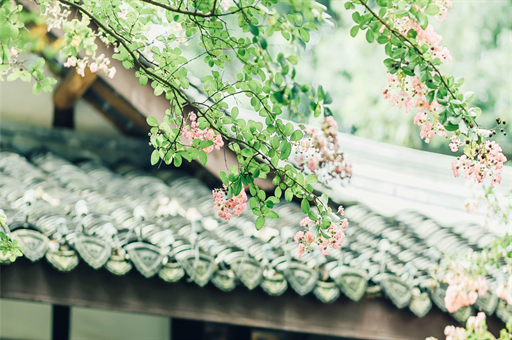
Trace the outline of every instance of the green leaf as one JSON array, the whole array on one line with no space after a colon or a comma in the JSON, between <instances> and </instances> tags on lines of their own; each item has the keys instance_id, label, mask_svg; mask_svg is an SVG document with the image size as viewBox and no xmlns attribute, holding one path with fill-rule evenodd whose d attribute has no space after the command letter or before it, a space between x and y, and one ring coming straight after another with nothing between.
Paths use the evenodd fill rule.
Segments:
<instances>
[{"instance_id":1,"label":"green leaf","mask_svg":"<svg viewBox=\"0 0 512 340\"><path fill-rule=\"evenodd\" d=\"M292 142L293 141L298 141L302 139L303 137L303 132L299 130L295 130L292 134L290 138Z\"/></svg>"},{"instance_id":2,"label":"green leaf","mask_svg":"<svg viewBox=\"0 0 512 340\"><path fill-rule=\"evenodd\" d=\"M471 91L466 91L468 92L464 93L463 101L466 103L470 103L474 98L475 93Z\"/></svg>"},{"instance_id":3,"label":"green leaf","mask_svg":"<svg viewBox=\"0 0 512 340\"><path fill-rule=\"evenodd\" d=\"M447 122L444 126L447 131L455 131L459 129L459 125L457 124L453 124L449 122Z\"/></svg>"},{"instance_id":4,"label":"green leaf","mask_svg":"<svg viewBox=\"0 0 512 340\"><path fill-rule=\"evenodd\" d=\"M156 118L153 116L148 116L146 120L148 124L148 125L153 126L158 126L158 122Z\"/></svg>"},{"instance_id":5,"label":"green leaf","mask_svg":"<svg viewBox=\"0 0 512 340\"><path fill-rule=\"evenodd\" d=\"M224 171L220 171L219 176L220 174L220 179L221 179L224 185L228 185L229 183L228 177L227 176L225 172Z\"/></svg>"},{"instance_id":6,"label":"green leaf","mask_svg":"<svg viewBox=\"0 0 512 340\"><path fill-rule=\"evenodd\" d=\"M7 78L7 80L8 82L16 80L19 77L20 73L18 72L12 72Z\"/></svg>"},{"instance_id":7,"label":"green leaf","mask_svg":"<svg viewBox=\"0 0 512 340\"><path fill-rule=\"evenodd\" d=\"M270 212L266 213L266 217L272 218L276 219L280 217L279 216L275 211L268 211Z\"/></svg>"},{"instance_id":8,"label":"green leaf","mask_svg":"<svg viewBox=\"0 0 512 340\"><path fill-rule=\"evenodd\" d=\"M151 157L151 165L153 165L157 164L160 158L158 151L156 149L152 152Z\"/></svg>"},{"instance_id":9,"label":"green leaf","mask_svg":"<svg viewBox=\"0 0 512 340\"><path fill-rule=\"evenodd\" d=\"M146 75L142 75L139 79L140 84L141 86L145 86L146 85L148 81L148 77Z\"/></svg>"},{"instance_id":10,"label":"green leaf","mask_svg":"<svg viewBox=\"0 0 512 340\"><path fill-rule=\"evenodd\" d=\"M258 27L254 25L250 25L249 28L249 30L253 35L258 36L259 34L259 29Z\"/></svg>"},{"instance_id":11,"label":"green leaf","mask_svg":"<svg viewBox=\"0 0 512 340\"><path fill-rule=\"evenodd\" d=\"M301 203L301 208L303 212L303 213L308 214L309 210L310 212L310 208L309 201L305 198L304 198Z\"/></svg>"},{"instance_id":12,"label":"green leaf","mask_svg":"<svg viewBox=\"0 0 512 340\"><path fill-rule=\"evenodd\" d=\"M468 133L468 128L464 121L465 120L461 120L459 123L459 129L462 134L467 135Z\"/></svg>"},{"instance_id":13,"label":"green leaf","mask_svg":"<svg viewBox=\"0 0 512 340\"><path fill-rule=\"evenodd\" d=\"M260 37L260 44L263 49L267 49L268 45L267 40L262 37Z\"/></svg>"},{"instance_id":14,"label":"green leaf","mask_svg":"<svg viewBox=\"0 0 512 340\"><path fill-rule=\"evenodd\" d=\"M181 166L182 162L182 157L179 155L175 155L174 162L174 166L177 167Z\"/></svg>"},{"instance_id":15,"label":"green leaf","mask_svg":"<svg viewBox=\"0 0 512 340\"><path fill-rule=\"evenodd\" d=\"M429 15L436 15L438 14L440 10L438 6L434 4L431 4L426 8L424 13L428 14Z\"/></svg>"},{"instance_id":16,"label":"green leaf","mask_svg":"<svg viewBox=\"0 0 512 340\"><path fill-rule=\"evenodd\" d=\"M239 110L237 107L234 107L231 112L231 118L234 120L236 120L237 116L238 116Z\"/></svg>"},{"instance_id":17,"label":"green leaf","mask_svg":"<svg viewBox=\"0 0 512 340\"><path fill-rule=\"evenodd\" d=\"M298 62L298 56L294 54L290 55L290 56L286 58L291 64L296 65Z\"/></svg>"},{"instance_id":18,"label":"green leaf","mask_svg":"<svg viewBox=\"0 0 512 340\"><path fill-rule=\"evenodd\" d=\"M264 216L260 216L256 219L255 224L255 226L257 230L261 230L265 223L265 218Z\"/></svg>"},{"instance_id":19,"label":"green leaf","mask_svg":"<svg viewBox=\"0 0 512 340\"><path fill-rule=\"evenodd\" d=\"M317 175L311 174L309 175L308 175L305 181L305 184L310 184L318 182L318 180L316 176Z\"/></svg>"},{"instance_id":20,"label":"green leaf","mask_svg":"<svg viewBox=\"0 0 512 340\"><path fill-rule=\"evenodd\" d=\"M37 83L34 83L32 90L34 95L38 95L41 91L42 87L40 82L35 82Z\"/></svg>"},{"instance_id":21,"label":"green leaf","mask_svg":"<svg viewBox=\"0 0 512 340\"><path fill-rule=\"evenodd\" d=\"M352 14L352 18L354 22L359 24L361 21L361 16L357 11Z\"/></svg>"},{"instance_id":22,"label":"green leaf","mask_svg":"<svg viewBox=\"0 0 512 340\"><path fill-rule=\"evenodd\" d=\"M287 188L289 189L286 189L285 194L285 199L287 202L291 202L293 198L293 193L291 188Z\"/></svg>"},{"instance_id":23,"label":"green leaf","mask_svg":"<svg viewBox=\"0 0 512 340\"><path fill-rule=\"evenodd\" d=\"M190 156L190 160L196 159L199 155L200 154L200 150L197 149L193 147L190 147L188 150L188 152Z\"/></svg>"},{"instance_id":24,"label":"green leaf","mask_svg":"<svg viewBox=\"0 0 512 340\"><path fill-rule=\"evenodd\" d=\"M281 145L281 155L280 159L283 160L289 159L288 158L291 152L291 146L289 142L285 141L283 141L283 143Z\"/></svg>"},{"instance_id":25,"label":"green leaf","mask_svg":"<svg viewBox=\"0 0 512 340\"><path fill-rule=\"evenodd\" d=\"M366 39L369 43L373 43L374 39L374 35L372 30L368 29L366 33Z\"/></svg>"},{"instance_id":26,"label":"green leaf","mask_svg":"<svg viewBox=\"0 0 512 340\"><path fill-rule=\"evenodd\" d=\"M350 34L352 37L356 37L359 31L359 26L355 26L350 30Z\"/></svg>"},{"instance_id":27,"label":"green leaf","mask_svg":"<svg viewBox=\"0 0 512 340\"><path fill-rule=\"evenodd\" d=\"M249 158L253 156L253 154L251 150L246 148L247 149L242 149L241 151L241 155L247 158Z\"/></svg>"},{"instance_id":28,"label":"green leaf","mask_svg":"<svg viewBox=\"0 0 512 340\"><path fill-rule=\"evenodd\" d=\"M389 38L387 36L381 35L376 38L376 39L379 44L385 44L389 42Z\"/></svg>"},{"instance_id":29,"label":"green leaf","mask_svg":"<svg viewBox=\"0 0 512 340\"><path fill-rule=\"evenodd\" d=\"M309 42L310 38L310 34L307 30L303 28L299 28L299 33L301 37L304 42Z\"/></svg>"}]
</instances>

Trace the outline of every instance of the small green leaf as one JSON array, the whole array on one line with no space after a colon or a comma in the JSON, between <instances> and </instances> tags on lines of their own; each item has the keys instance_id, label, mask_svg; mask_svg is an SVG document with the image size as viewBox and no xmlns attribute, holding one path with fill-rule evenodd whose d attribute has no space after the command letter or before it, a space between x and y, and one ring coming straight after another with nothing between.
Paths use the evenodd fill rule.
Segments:
<instances>
[{"instance_id":1,"label":"small green leaf","mask_svg":"<svg viewBox=\"0 0 512 340\"><path fill-rule=\"evenodd\" d=\"M373 43L374 39L374 35L372 30L368 29L366 33L366 39L369 43Z\"/></svg>"},{"instance_id":2,"label":"small green leaf","mask_svg":"<svg viewBox=\"0 0 512 340\"><path fill-rule=\"evenodd\" d=\"M228 177L227 176L225 172L224 171L220 171L219 176L220 174L220 179L221 179L224 185L228 185L229 183Z\"/></svg>"},{"instance_id":3,"label":"small green leaf","mask_svg":"<svg viewBox=\"0 0 512 340\"><path fill-rule=\"evenodd\" d=\"M140 84L141 86L145 86L146 85L148 81L148 77L146 75L142 75L139 79Z\"/></svg>"},{"instance_id":4,"label":"small green leaf","mask_svg":"<svg viewBox=\"0 0 512 340\"><path fill-rule=\"evenodd\" d=\"M466 91L468 92L464 93L464 98L463 96L464 100L462 100L466 103L470 103L474 98L475 93L471 91Z\"/></svg>"},{"instance_id":5,"label":"small green leaf","mask_svg":"<svg viewBox=\"0 0 512 340\"><path fill-rule=\"evenodd\" d=\"M259 29L258 27L254 25L250 25L249 28L249 30L253 35L258 36L259 34Z\"/></svg>"},{"instance_id":6,"label":"small green leaf","mask_svg":"<svg viewBox=\"0 0 512 340\"><path fill-rule=\"evenodd\" d=\"M151 155L151 165L154 165L158 163L159 159L160 159L159 154L157 150L154 150Z\"/></svg>"},{"instance_id":7,"label":"small green leaf","mask_svg":"<svg viewBox=\"0 0 512 340\"><path fill-rule=\"evenodd\" d=\"M308 214L309 210L310 212L310 208L309 201L305 198L304 198L301 203L301 208L303 212L303 213Z\"/></svg>"},{"instance_id":8,"label":"small green leaf","mask_svg":"<svg viewBox=\"0 0 512 340\"><path fill-rule=\"evenodd\" d=\"M293 141L297 141L301 140L303 136L303 132L299 130L297 130L293 132L290 138L292 142Z\"/></svg>"},{"instance_id":9,"label":"small green leaf","mask_svg":"<svg viewBox=\"0 0 512 340\"><path fill-rule=\"evenodd\" d=\"M41 91L42 87L40 82L35 82L37 83L34 83L32 91L33 91L33 94L38 95Z\"/></svg>"},{"instance_id":10,"label":"small green leaf","mask_svg":"<svg viewBox=\"0 0 512 340\"><path fill-rule=\"evenodd\" d=\"M313 174L309 174L311 175L308 175L305 181L305 184L310 184L318 182L318 181L317 177Z\"/></svg>"},{"instance_id":11,"label":"small green leaf","mask_svg":"<svg viewBox=\"0 0 512 340\"><path fill-rule=\"evenodd\" d=\"M428 14L429 15L436 15L438 14L440 10L438 6L434 4L430 4L425 10L424 13Z\"/></svg>"},{"instance_id":12,"label":"small green leaf","mask_svg":"<svg viewBox=\"0 0 512 340\"><path fill-rule=\"evenodd\" d=\"M281 145L281 160L287 160L291 152L291 146L289 142L285 141L283 141Z\"/></svg>"},{"instance_id":13,"label":"small green leaf","mask_svg":"<svg viewBox=\"0 0 512 340\"><path fill-rule=\"evenodd\" d=\"M148 125L153 126L158 126L158 122L156 118L153 116L148 116L146 120L148 124Z\"/></svg>"},{"instance_id":14,"label":"small green leaf","mask_svg":"<svg viewBox=\"0 0 512 340\"><path fill-rule=\"evenodd\" d=\"M239 110L237 107L234 107L231 112L231 118L234 120L232 121L236 120L237 116L238 116Z\"/></svg>"},{"instance_id":15,"label":"small green leaf","mask_svg":"<svg viewBox=\"0 0 512 340\"><path fill-rule=\"evenodd\" d=\"M255 224L257 230L261 230L265 223L265 218L264 216L260 216L256 219Z\"/></svg>"},{"instance_id":16,"label":"small green leaf","mask_svg":"<svg viewBox=\"0 0 512 340\"><path fill-rule=\"evenodd\" d=\"M177 167L181 166L182 162L182 157L180 155L176 155L174 159L174 166Z\"/></svg>"},{"instance_id":17,"label":"small green leaf","mask_svg":"<svg viewBox=\"0 0 512 340\"><path fill-rule=\"evenodd\" d=\"M276 212L272 211L268 211L270 212L266 213L266 217L272 218L276 219L280 217L279 216Z\"/></svg>"},{"instance_id":18,"label":"small green leaf","mask_svg":"<svg viewBox=\"0 0 512 340\"><path fill-rule=\"evenodd\" d=\"M350 34L352 37L356 37L359 31L359 26L355 26L350 30Z\"/></svg>"},{"instance_id":19,"label":"small green leaf","mask_svg":"<svg viewBox=\"0 0 512 340\"><path fill-rule=\"evenodd\" d=\"M293 193L291 189L292 188L288 188L287 190L286 188L285 195L285 200L290 203L293 198Z\"/></svg>"}]
</instances>

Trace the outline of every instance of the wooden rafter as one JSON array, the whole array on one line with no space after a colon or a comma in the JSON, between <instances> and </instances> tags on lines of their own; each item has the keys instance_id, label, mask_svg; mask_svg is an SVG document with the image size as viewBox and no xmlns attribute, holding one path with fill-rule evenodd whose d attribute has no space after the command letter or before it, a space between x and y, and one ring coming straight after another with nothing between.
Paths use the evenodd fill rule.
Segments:
<instances>
[{"instance_id":1,"label":"wooden rafter","mask_svg":"<svg viewBox=\"0 0 512 340\"><path fill-rule=\"evenodd\" d=\"M54 113L53 126L58 127L74 128L74 114L73 109L77 100L82 97L85 92L98 77L87 68L86 69L83 77L73 70L69 71L54 93Z\"/></svg>"}]
</instances>

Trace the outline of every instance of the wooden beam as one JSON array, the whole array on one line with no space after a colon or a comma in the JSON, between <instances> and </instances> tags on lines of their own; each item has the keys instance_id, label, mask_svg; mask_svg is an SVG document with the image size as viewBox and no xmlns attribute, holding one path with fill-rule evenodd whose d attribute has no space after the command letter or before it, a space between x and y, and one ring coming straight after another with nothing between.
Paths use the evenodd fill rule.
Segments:
<instances>
[{"instance_id":1,"label":"wooden beam","mask_svg":"<svg viewBox=\"0 0 512 340\"><path fill-rule=\"evenodd\" d=\"M145 137L146 139L150 128L146 121L145 117L134 108L130 103L130 102L119 96L117 92L108 85L100 78L95 81L85 93L83 97L110 121L121 131L125 134L131 136Z\"/></svg>"},{"instance_id":2,"label":"wooden beam","mask_svg":"<svg viewBox=\"0 0 512 340\"><path fill-rule=\"evenodd\" d=\"M304 333L350 337L358 339L424 339L428 336L435 336L441 339L446 325L458 324L448 315L435 308L423 318L419 318L407 309L399 310L391 302L382 298L374 299L364 298L356 303L343 296L331 304L323 304L312 294L301 297L289 288L284 294L278 297L271 297L258 288L251 292L241 285L228 293L222 292L211 284L201 288L184 280L173 284L165 282L157 277L146 279L134 269L124 276L116 276L104 269L94 270L82 261L73 271L66 273L59 272L44 261L32 263L25 259L19 259L13 264L2 267L0 296L4 298L19 299L66 305L92 307L161 315L186 319L216 322L259 328L274 329ZM504 325L493 321L495 325Z\"/></svg>"},{"instance_id":3,"label":"wooden beam","mask_svg":"<svg viewBox=\"0 0 512 340\"><path fill-rule=\"evenodd\" d=\"M59 127L74 128L74 112L73 108L77 100L82 97L85 92L97 78L96 73L93 73L86 67L83 77L77 73L74 69L70 69L67 74L54 93L54 112L53 127Z\"/></svg>"}]
</instances>

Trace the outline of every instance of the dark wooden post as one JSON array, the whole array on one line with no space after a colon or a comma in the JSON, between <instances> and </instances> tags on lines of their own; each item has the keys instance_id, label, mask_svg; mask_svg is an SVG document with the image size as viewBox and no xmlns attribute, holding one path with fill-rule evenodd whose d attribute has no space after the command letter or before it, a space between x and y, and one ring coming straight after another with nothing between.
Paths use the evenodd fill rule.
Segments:
<instances>
[{"instance_id":1,"label":"dark wooden post","mask_svg":"<svg viewBox=\"0 0 512 340\"><path fill-rule=\"evenodd\" d=\"M171 318L171 340L206 340L204 337L205 330L205 326L204 322L200 321L184 319L175 318Z\"/></svg>"},{"instance_id":2,"label":"dark wooden post","mask_svg":"<svg viewBox=\"0 0 512 340\"><path fill-rule=\"evenodd\" d=\"M231 325L228 327L228 331L227 340L251 340L252 334L252 329L249 327L240 326L236 325Z\"/></svg>"},{"instance_id":3,"label":"dark wooden post","mask_svg":"<svg viewBox=\"0 0 512 340\"><path fill-rule=\"evenodd\" d=\"M52 305L52 340L69 340L70 336L70 307L61 305Z\"/></svg>"}]
</instances>

